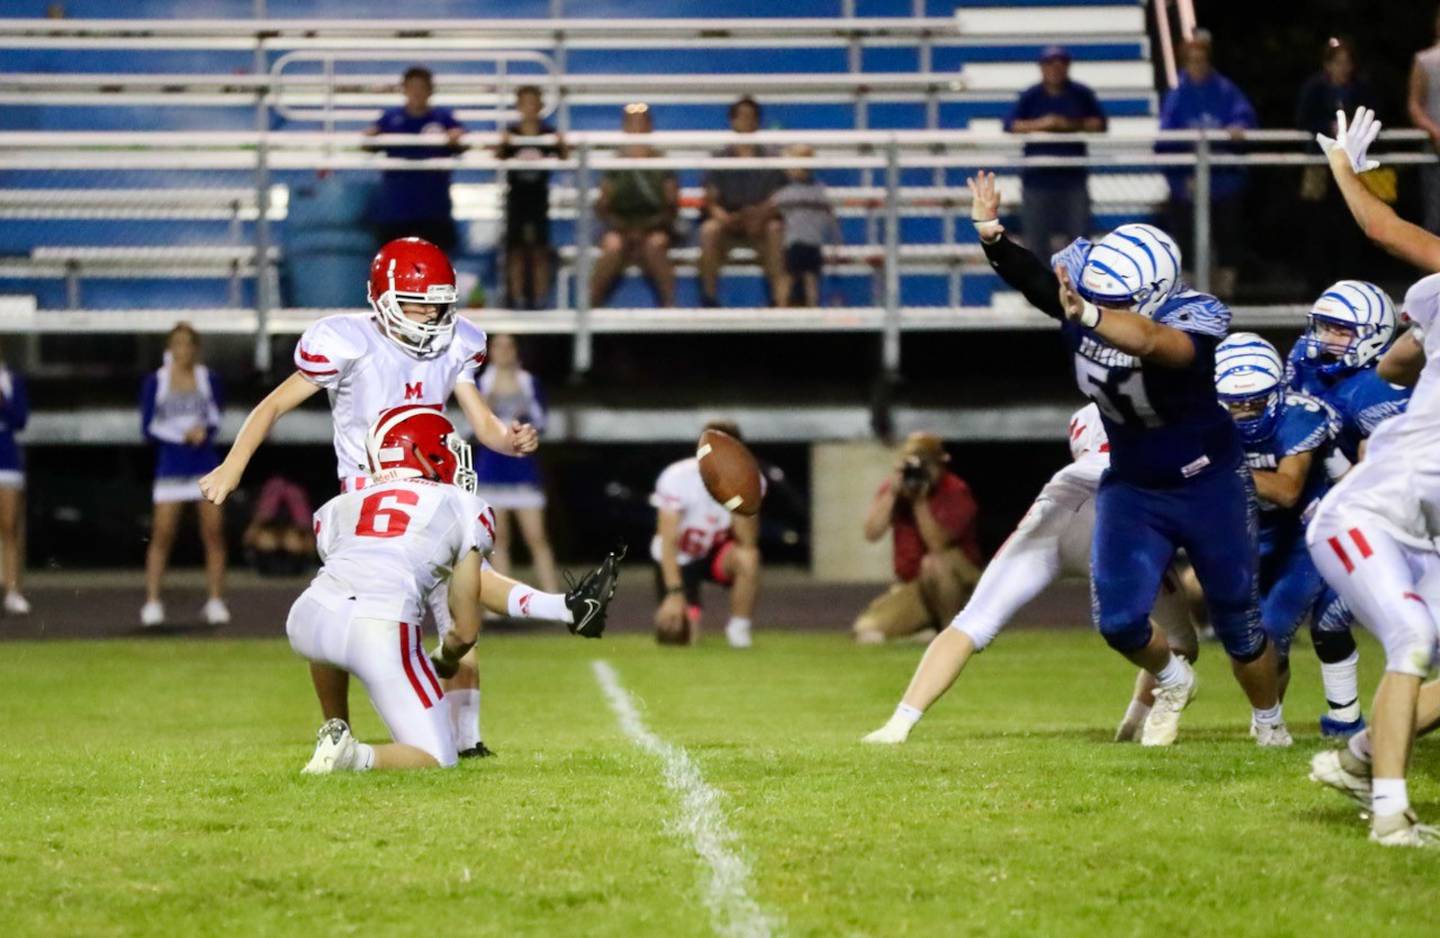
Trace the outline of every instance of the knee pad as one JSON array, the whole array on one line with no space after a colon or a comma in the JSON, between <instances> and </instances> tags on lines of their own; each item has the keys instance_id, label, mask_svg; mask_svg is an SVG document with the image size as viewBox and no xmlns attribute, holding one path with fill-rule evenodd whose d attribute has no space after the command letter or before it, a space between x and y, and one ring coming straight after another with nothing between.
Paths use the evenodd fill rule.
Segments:
<instances>
[{"instance_id":1,"label":"knee pad","mask_svg":"<svg viewBox=\"0 0 1440 938\"><path fill-rule=\"evenodd\" d=\"M1247 604L1239 608L1229 609L1213 609L1212 616L1214 630L1226 652L1233 660L1242 663L1253 661L1262 655L1270 639L1260 624L1257 609Z\"/></svg>"},{"instance_id":2,"label":"knee pad","mask_svg":"<svg viewBox=\"0 0 1440 938\"><path fill-rule=\"evenodd\" d=\"M1102 636L1111 648L1123 654L1133 653L1145 647L1151 640L1153 629L1148 617L1120 621L1108 621L1102 618L1098 620L1097 625Z\"/></svg>"},{"instance_id":3,"label":"knee pad","mask_svg":"<svg viewBox=\"0 0 1440 938\"><path fill-rule=\"evenodd\" d=\"M1317 657L1322 663L1331 664L1343 661L1355 653L1357 646L1350 630L1329 631L1312 624L1311 633L1313 647Z\"/></svg>"},{"instance_id":4,"label":"knee pad","mask_svg":"<svg viewBox=\"0 0 1440 938\"><path fill-rule=\"evenodd\" d=\"M971 638L976 652L983 651L995 639L1005 623L973 614L967 615L968 607L954 617L949 627L961 632Z\"/></svg>"}]
</instances>

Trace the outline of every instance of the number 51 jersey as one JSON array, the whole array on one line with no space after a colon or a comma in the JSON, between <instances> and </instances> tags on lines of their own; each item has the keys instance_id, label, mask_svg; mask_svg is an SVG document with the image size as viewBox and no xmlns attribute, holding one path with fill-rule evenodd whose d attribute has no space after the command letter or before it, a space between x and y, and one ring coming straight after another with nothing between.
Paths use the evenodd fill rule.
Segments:
<instances>
[{"instance_id":1,"label":"number 51 jersey","mask_svg":"<svg viewBox=\"0 0 1440 938\"><path fill-rule=\"evenodd\" d=\"M416 479L388 481L335 497L323 505L313 516L318 548L323 565L310 587L356 600L355 615L401 622L418 622L427 596L472 549L487 555L494 543L494 512L483 500L452 485Z\"/></svg>"}]
</instances>

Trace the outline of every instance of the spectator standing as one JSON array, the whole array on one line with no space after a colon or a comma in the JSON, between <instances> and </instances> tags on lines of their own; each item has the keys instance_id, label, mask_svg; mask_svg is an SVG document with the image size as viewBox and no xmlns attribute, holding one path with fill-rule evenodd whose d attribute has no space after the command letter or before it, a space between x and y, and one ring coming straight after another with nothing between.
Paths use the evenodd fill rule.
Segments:
<instances>
[{"instance_id":1,"label":"spectator standing","mask_svg":"<svg viewBox=\"0 0 1440 938\"><path fill-rule=\"evenodd\" d=\"M863 524L866 541L875 542L892 531L894 583L862 612L853 625L855 640L863 644L875 644L945 625L958 613L980 576L980 553L976 520L978 508L967 484L948 468L949 458L938 435L919 431L910 435L902 448L891 476L879 487Z\"/></svg>"},{"instance_id":2,"label":"spectator standing","mask_svg":"<svg viewBox=\"0 0 1440 938\"><path fill-rule=\"evenodd\" d=\"M251 520L242 537L243 546L251 552L257 572L265 576L294 576L313 566L316 548L311 501L302 486L280 475L269 477L262 487Z\"/></svg>"},{"instance_id":3,"label":"spectator standing","mask_svg":"<svg viewBox=\"0 0 1440 938\"><path fill-rule=\"evenodd\" d=\"M1160 118L1160 130L1206 129L1228 131L1233 141L1242 141L1245 130L1257 127L1257 115L1250 101L1233 82L1213 69L1211 37L1203 29L1181 47L1183 69L1177 86L1165 95ZM1244 167L1217 167L1210 168L1210 208L1212 256L1214 268L1213 293L1222 298L1233 298L1244 242L1243 200L1248 179ZM1188 167L1173 167L1165 171L1170 190L1167 229L1178 242L1183 258L1194 258L1194 225L1195 171ZM1194 145L1187 142L1162 142L1155 147L1158 152L1194 152ZM1228 154L1240 152L1235 143L1211 142L1211 153Z\"/></svg>"},{"instance_id":4,"label":"spectator standing","mask_svg":"<svg viewBox=\"0 0 1440 938\"><path fill-rule=\"evenodd\" d=\"M501 574L511 574L510 550L512 519L517 523L532 558L536 582L547 592L559 592L559 581L553 552L545 527L546 498L536 457L503 455L481 447L477 452L477 493L494 509L496 523L492 563ZM504 333L488 337L488 365L476 384L481 395L501 421L526 423L543 433L547 414L538 380L522 367L515 338Z\"/></svg>"},{"instance_id":5,"label":"spectator standing","mask_svg":"<svg viewBox=\"0 0 1440 938\"><path fill-rule=\"evenodd\" d=\"M451 173L447 170L384 170L372 213L378 244L383 245L395 239L414 236L432 242L448 255L453 253L457 238L450 193ZM451 156L463 149L460 142L465 129L448 108L434 107L430 102L434 89L433 75L427 67L415 66L405 71L401 82L406 104L385 111L376 123L364 131L368 135L432 134L444 132L449 145L434 147L379 147L388 157L406 159L430 159Z\"/></svg>"},{"instance_id":6,"label":"spectator standing","mask_svg":"<svg viewBox=\"0 0 1440 938\"><path fill-rule=\"evenodd\" d=\"M1062 46L1048 46L1039 59L1042 81L1023 91L1004 124L1006 131L1014 134L1103 132L1108 123L1093 89L1068 78L1072 58ZM1043 256L1061 250L1074 239L1090 233L1091 209L1088 188L1088 171L1083 167L1036 167L1022 170L1023 199L1020 214L1026 241L1036 253ZM1086 144L1078 142L1037 142L1024 144L1025 157L1075 157L1087 155Z\"/></svg>"},{"instance_id":7,"label":"spectator standing","mask_svg":"<svg viewBox=\"0 0 1440 938\"><path fill-rule=\"evenodd\" d=\"M15 436L28 424L29 410L28 395L24 379L0 359L0 552L5 592L3 607L6 614L23 615L30 613L30 605L21 591L21 580L25 556L25 478L22 450Z\"/></svg>"},{"instance_id":8,"label":"spectator standing","mask_svg":"<svg viewBox=\"0 0 1440 938\"><path fill-rule=\"evenodd\" d=\"M141 623L148 627L164 625L167 614L161 601L161 586L185 503L197 503L209 595L200 615L208 625L223 625L231 619L223 597L226 558L221 507L202 498L198 479L220 465L214 441L219 428L222 393L218 377L200 361L200 337L191 325L181 322L169 332L163 366L145 378L141 396L141 431L156 448L152 533L146 559L146 601L141 611Z\"/></svg>"},{"instance_id":9,"label":"spectator standing","mask_svg":"<svg viewBox=\"0 0 1440 938\"><path fill-rule=\"evenodd\" d=\"M1434 26L1435 43L1415 56L1409 83L1408 106L1409 115L1414 125L1428 133L1434 150L1440 154L1440 8L1437 8ZM1422 166L1420 171L1422 194L1424 205L1424 227L1432 233L1440 234L1440 164L1429 163Z\"/></svg>"},{"instance_id":10,"label":"spectator standing","mask_svg":"<svg viewBox=\"0 0 1440 938\"><path fill-rule=\"evenodd\" d=\"M552 272L549 209L550 170L519 166L507 167L507 188L505 206L506 228L505 233L507 300L511 308L539 309L550 285ZM567 148L554 127L540 118L544 98L539 87L527 84L516 91L516 108L522 119L506 127L497 150L498 159L520 161L566 157ZM556 137L553 143L513 145L511 137Z\"/></svg>"},{"instance_id":11,"label":"spectator standing","mask_svg":"<svg viewBox=\"0 0 1440 938\"><path fill-rule=\"evenodd\" d=\"M1338 271L1369 250L1362 232L1351 222L1348 210L1325 165L1304 166L1300 191L1306 231L1325 232L1325 236L1305 238L1305 274L1309 293L1318 294L1332 281ZM1337 110L1351 115L1359 105L1375 109L1377 98L1369 84L1358 77L1353 49L1348 42L1338 38L1329 38L1322 53L1322 68L1305 82L1298 96L1296 110L1296 127L1312 136L1317 133L1335 137ZM1313 153L1320 153L1318 145L1312 142L1308 145Z\"/></svg>"},{"instance_id":12,"label":"spectator standing","mask_svg":"<svg viewBox=\"0 0 1440 938\"><path fill-rule=\"evenodd\" d=\"M753 249L765 275L772 303L783 304L786 298L781 292L782 260L782 224L769 200L773 194L786 184L786 175L778 169L714 169L705 174L704 220L700 229L700 271L701 304L708 307L719 307L718 288L720 271L730 251L738 246L747 245ZM761 117L760 105L748 96L735 101L728 109L731 132L750 135L759 129ZM750 158L774 156L773 149L749 144L726 146L712 155L724 158Z\"/></svg>"},{"instance_id":13,"label":"spectator standing","mask_svg":"<svg viewBox=\"0 0 1440 938\"><path fill-rule=\"evenodd\" d=\"M822 247L826 242L838 242L840 238L839 226L825 186L815 180L809 167L792 167L783 171L789 182L770 198L783 223L784 256L777 301L780 305L795 305L797 294L806 307L820 306L820 284L823 264ZM814 148L800 143L787 149L786 156L798 158L814 157Z\"/></svg>"},{"instance_id":14,"label":"spectator standing","mask_svg":"<svg viewBox=\"0 0 1440 938\"><path fill-rule=\"evenodd\" d=\"M625 267L638 264L654 289L658 305L664 307L674 306L676 274L668 253L672 243L679 202L678 176L672 171L663 169L617 169L604 172L595 210L605 229L599 244L600 252L594 263L590 287L592 307L602 306ZM653 125L649 106L642 103L631 103L624 108L622 130L626 133L639 135L652 133ZM639 159L659 157L659 151L647 144L637 142L618 149L618 156Z\"/></svg>"}]
</instances>

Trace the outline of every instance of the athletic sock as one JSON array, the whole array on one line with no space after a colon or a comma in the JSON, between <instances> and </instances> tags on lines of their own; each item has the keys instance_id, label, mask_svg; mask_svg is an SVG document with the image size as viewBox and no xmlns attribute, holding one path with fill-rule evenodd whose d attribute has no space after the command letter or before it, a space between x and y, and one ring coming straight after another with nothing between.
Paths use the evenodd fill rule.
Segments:
<instances>
[{"instance_id":1,"label":"athletic sock","mask_svg":"<svg viewBox=\"0 0 1440 938\"><path fill-rule=\"evenodd\" d=\"M1352 735L1347 744L1348 751L1357 759L1367 765L1371 764L1372 758L1371 744L1368 729Z\"/></svg>"},{"instance_id":2,"label":"athletic sock","mask_svg":"<svg viewBox=\"0 0 1440 938\"><path fill-rule=\"evenodd\" d=\"M924 716L924 711L920 709L902 702L897 707L891 719L894 722L902 725L907 729L912 728Z\"/></svg>"},{"instance_id":3,"label":"athletic sock","mask_svg":"<svg viewBox=\"0 0 1440 938\"><path fill-rule=\"evenodd\" d=\"M1155 675L1160 688L1173 688L1187 682L1190 670L1184 659L1172 652L1168 663Z\"/></svg>"},{"instance_id":4,"label":"athletic sock","mask_svg":"<svg viewBox=\"0 0 1440 938\"><path fill-rule=\"evenodd\" d=\"M1131 698L1122 722L1126 724L1140 725L1145 721L1152 708L1139 700Z\"/></svg>"},{"instance_id":5,"label":"athletic sock","mask_svg":"<svg viewBox=\"0 0 1440 938\"><path fill-rule=\"evenodd\" d=\"M1354 722L1362 717L1358 696L1358 679L1359 659L1358 652L1353 652L1341 661L1330 663L1321 662L1322 682L1325 697L1330 708L1330 716L1337 721Z\"/></svg>"},{"instance_id":6,"label":"athletic sock","mask_svg":"<svg viewBox=\"0 0 1440 938\"><path fill-rule=\"evenodd\" d=\"M727 631L749 632L752 626L752 620L746 617L732 616L726 626Z\"/></svg>"},{"instance_id":7,"label":"athletic sock","mask_svg":"<svg viewBox=\"0 0 1440 938\"><path fill-rule=\"evenodd\" d=\"M1374 778L1372 784L1372 807L1374 816L1389 816L1403 813L1409 809L1407 786L1405 778Z\"/></svg>"},{"instance_id":8,"label":"athletic sock","mask_svg":"<svg viewBox=\"0 0 1440 938\"><path fill-rule=\"evenodd\" d=\"M1278 703L1270 708L1252 708L1253 721L1258 725L1273 726L1283 723L1282 704Z\"/></svg>"},{"instance_id":9,"label":"athletic sock","mask_svg":"<svg viewBox=\"0 0 1440 938\"><path fill-rule=\"evenodd\" d=\"M573 618L565 603L565 598L563 594L541 592L518 583L511 591L507 599L507 612L511 617L550 620L571 623Z\"/></svg>"},{"instance_id":10,"label":"athletic sock","mask_svg":"<svg viewBox=\"0 0 1440 938\"><path fill-rule=\"evenodd\" d=\"M480 742L480 705L481 695L479 689L456 689L447 692L446 697L450 702L452 723L457 751L462 751L473 748Z\"/></svg>"},{"instance_id":11,"label":"athletic sock","mask_svg":"<svg viewBox=\"0 0 1440 938\"><path fill-rule=\"evenodd\" d=\"M356 742L354 764L350 767L354 771L369 771L374 767L375 757L375 749L371 744Z\"/></svg>"}]
</instances>

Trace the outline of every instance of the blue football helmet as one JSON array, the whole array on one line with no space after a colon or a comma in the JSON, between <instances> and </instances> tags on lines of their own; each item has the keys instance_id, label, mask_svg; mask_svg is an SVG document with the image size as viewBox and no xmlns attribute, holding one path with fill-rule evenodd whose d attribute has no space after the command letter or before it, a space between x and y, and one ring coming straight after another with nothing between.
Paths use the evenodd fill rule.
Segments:
<instances>
[{"instance_id":1,"label":"blue football helmet","mask_svg":"<svg viewBox=\"0 0 1440 938\"><path fill-rule=\"evenodd\" d=\"M1356 371L1366 367L1389 346L1395 337L1397 322L1395 307L1387 294L1373 283L1344 279L1332 285L1316 300L1307 318L1307 328L1300 341L1306 363L1326 375L1336 375ZM1321 329L1336 333L1349 334L1347 341L1321 337Z\"/></svg>"},{"instance_id":2,"label":"blue football helmet","mask_svg":"<svg viewBox=\"0 0 1440 938\"><path fill-rule=\"evenodd\" d=\"M1230 412L1243 438L1250 443L1259 443L1273 436L1283 413L1285 370L1284 361L1274 346L1257 334L1242 332L1230 335L1216 347L1215 379L1217 396Z\"/></svg>"},{"instance_id":3,"label":"blue football helmet","mask_svg":"<svg viewBox=\"0 0 1440 938\"><path fill-rule=\"evenodd\" d=\"M1096 243L1090 250L1076 287L1079 293L1092 303L1129 306L1139 314L1152 317L1180 285L1181 255L1175 241L1161 229L1147 224L1134 223L1120 226Z\"/></svg>"}]
</instances>

